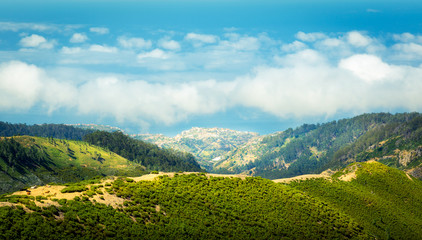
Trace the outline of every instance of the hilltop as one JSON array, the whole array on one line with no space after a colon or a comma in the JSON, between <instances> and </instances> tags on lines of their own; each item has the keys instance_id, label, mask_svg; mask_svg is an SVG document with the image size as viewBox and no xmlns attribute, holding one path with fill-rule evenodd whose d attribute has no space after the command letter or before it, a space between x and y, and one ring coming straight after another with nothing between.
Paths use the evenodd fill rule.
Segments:
<instances>
[{"instance_id":1,"label":"hilltop","mask_svg":"<svg viewBox=\"0 0 422 240\"><path fill-rule=\"evenodd\" d=\"M50 239L58 235L64 238L76 238L85 237L99 239L118 237L144 239L168 238L201 239L242 239L246 238L261 239L282 238L307 239L419 239L421 233L422 216L420 210L422 206L422 182L399 170L391 168L374 161L352 164L330 177L304 180L296 180L289 183L275 183L266 179L250 177L222 177L200 173L163 173L134 178L110 178L98 179L60 186L45 186L0 197L0 236L11 238L33 237Z\"/></svg>"}]
</instances>

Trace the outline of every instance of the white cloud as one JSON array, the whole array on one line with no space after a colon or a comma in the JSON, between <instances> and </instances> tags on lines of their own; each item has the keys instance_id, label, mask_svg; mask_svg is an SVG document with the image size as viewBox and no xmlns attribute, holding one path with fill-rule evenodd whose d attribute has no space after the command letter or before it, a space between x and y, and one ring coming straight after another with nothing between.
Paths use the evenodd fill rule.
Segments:
<instances>
[{"instance_id":1,"label":"white cloud","mask_svg":"<svg viewBox=\"0 0 422 240\"><path fill-rule=\"evenodd\" d=\"M104 27L92 27L88 30L90 30L90 32L96 33L102 35L107 34L109 33L109 29Z\"/></svg>"},{"instance_id":2,"label":"white cloud","mask_svg":"<svg viewBox=\"0 0 422 240\"><path fill-rule=\"evenodd\" d=\"M209 44L217 42L218 38L218 37L214 35L202 34L193 33L189 33L185 36L185 40L194 41L198 41L203 43L207 43Z\"/></svg>"},{"instance_id":3,"label":"white cloud","mask_svg":"<svg viewBox=\"0 0 422 240\"><path fill-rule=\"evenodd\" d=\"M393 70L388 64L384 63L381 59L377 57L372 55L362 54L357 54L359 55L354 55L346 59L342 59L339 64L339 67L350 71L358 77L368 82L370 82L382 80L388 77L392 74Z\"/></svg>"},{"instance_id":4,"label":"white cloud","mask_svg":"<svg viewBox=\"0 0 422 240\"><path fill-rule=\"evenodd\" d=\"M61 107L66 106L68 107L73 105L72 102L74 101L76 92L74 86L67 83L62 83L48 77L46 73L41 69L33 65L29 65L25 63L16 61L0 64L0 110L27 110L37 104L40 104L46 108L49 113Z\"/></svg>"},{"instance_id":5,"label":"white cloud","mask_svg":"<svg viewBox=\"0 0 422 240\"><path fill-rule=\"evenodd\" d=\"M335 38L329 38L322 40L321 43L322 46L331 47L338 47L344 44L344 42L339 39Z\"/></svg>"},{"instance_id":6,"label":"white cloud","mask_svg":"<svg viewBox=\"0 0 422 240\"><path fill-rule=\"evenodd\" d=\"M319 32L307 33L302 32L298 32L296 35L296 38L303 41L308 42L312 42L323 39L327 38L328 37L324 34Z\"/></svg>"},{"instance_id":7,"label":"white cloud","mask_svg":"<svg viewBox=\"0 0 422 240\"><path fill-rule=\"evenodd\" d=\"M275 57L276 62L281 65L285 67L309 66L318 67L327 62L326 58L323 55L316 51L311 49L304 49L304 50L294 53L283 56L282 57L278 56Z\"/></svg>"},{"instance_id":8,"label":"white cloud","mask_svg":"<svg viewBox=\"0 0 422 240\"><path fill-rule=\"evenodd\" d=\"M159 46L165 49L170 50L176 51L181 49L181 47L179 43L177 41L171 40L170 40L163 39L159 41Z\"/></svg>"},{"instance_id":9,"label":"white cloud","mask_svg":"<svg viewBox=\"0 0 422 240\"><path fill-rule=\"evenodd\" d=\"M11 31L15 32L23 30L33 30L42 32L52 30L57 30L57 26L53 25L42 24L34 23L25 23L7 22L0 22L0 31Z\"/></svg>"},{"instance_id":10,"label":"white cloud","mask_svg":"<svg viewBox=\"0 0 422 240\"><path fill-rule=\"evenodd\" d=\"M62 47L61 52L65 54L76 54L82 52L82 49L79 47Z\"/></svg>"},{"instance_id":11,"label":"white cloud","mask_svg":"<svg viewBox=\"0 0 422 240\"><path fill-rule=\"evenodd\" d=\"M365 47L372 43L372 39L368 37L367 37L356 31L351 31L353 32L349 32L347 36L348 42L352 45L358 47Z\"/></svg>"},{"instance_id":12,"label":"white cloud","mask_svg":"<svg viewBox=\"0 0 422 240\"><path fill-rule=\"evenodd\" d=\"M422 45L417 42L417 35L388 35L395 43L385 46L379 40L364 33L354 31L339 34L307 33L298 34L298 40L284 45L265 34L252 36L229 33L216 40L215 44L203 44L195 48L185 48L181 51L172 51L161 44L165 41L170 42L168 38L157 41L157 48L149 49L152 43L140 38L118 38L119 46L130 50L120 50L113 46L101 45L87 45L79 47L62 47L54 60L60 64L75 63L82 65L102 64L112 70L114 65L145 71L144 75L133 75L98 73L89 75L76 83L63 81L63 76L69 76L69 70L62 74L21 62L7 62L0 65L0 110L5 111L19 110L24 111L35 106L43 106L49 113L61 108L71 110L83 115L88 114L104 117L113 117L120 121L173 124L194 116L229 111L236 107L257 109L279 117L330 116L340 112L392 111L397 110L422 111L422 81L422 67L418 67L422 58ZM20 44L29 48L39 48L49 40L37 35L23 38ZM12 56L29 56L34 53L24 52ZM410 61L399 65L396 59ZM194 38L188 40L185 36L185 41L202 41ZM140 53L132 48L142 49Z\"/></svg>"},{"instance_id":13,"label":"white cloud","mask_svg":"<svg viewBox=\"0 0 422 240\"><path fill-rule=\"evenodd\" d=\"M43 73L37 67L14 61L12 62L4 63L0 65L0 109L4 110L13 109L28 109L33 106L39 97L39 93L42 87L41 77Z\"/></svg>"},{"instance_id":14,"label":"white cloud","mask_svg":"<svg viewBox=\"0 0 422 240\"><path fill-rule=\"evenodd\" d=\"M421 60L422 58L422 45L415 43L399 43L394 45L393 44L392 48L395 52L396 53L395 58L401 60Z\"/></svg>"},{"instance_id":15,"label":"white cloud","mask_svg":"<svg viewBox=\"0 0 422 240\"><path fill-rule=\"evenodd\" d=\"M88 38L84 33L74 33L69 41L72 43L82 43L89 39Z\"/></svg>"},{"instance_id":16,"label":"white cloud","mask_svg":"<svg viewBox=\"0 0 422 240\"><path fill-rule=\"evenodd\" d=\"M110 53L115 53L119 50L115 47L111 47L103 45L94 44L89 47L89 51L95 52Z\"/></svg>"},{"instance_id":17,"label":"white cloud","mask_svg":"<svg viewBox=\"0 0 422 240\"><path fill-rule=\"evenodd\" d=\"M167 53L160 49L155 49L149 52L142 53L137 56L139 60L141 60L147 58L165 59L169 58L169 55Z\"/></svg>"},{"instance_id":18,"label":"white cloud","mask_svg":"<svg viewBox=\"0 0 422 240\"><path fill-rule=\"evenodd\" d=\"M240 36L236 34L226 34L226 36L230 39L221 41L218 47L219 48L221 49L245 51L254 51L258 50L261 46L259 39L255 37L244 36L244 37Z\"/></svg>"},{"instance_id":19,"label":"white cloud","mask_svg":"<svg viewBox=\"0 0 422 240\"><path fill-rule=\"evenodd\" d=\"M39 35L35 34L30 35L32 36L28 36L21 39L20 42L19 42L21 46L30 48L34 48L49 49L53 48L55 44L55 41L48 41L43 37Z\"/></svg>"},{"instance_id":20,"label":"white cloud","mask_svg":"<svg viewBox=\"0 0 422 240\"><path fill-rule=\"evenodd\" d=\"M119 45L125 48L134 48L143 49L147 49L151 48L152 44L151 40L146 40L142 38L135 38L119 37L118 40Z\"/></svg>"},{"instance_id":21,"label":"white cloud","mask_svg":"<svg viewBox=\"0 0 422 240\"><path fill-rule=\"evenodd\" d=\"M302 42L298 41L294 41L293 43L287 44L282 45L281 49L286 52L297 51L304 49L308 46Z\"/></svg>"},{"instance_id":22,"label":"white cloud","mask_svg":"<svg viewBox=\"0 0 422 240\"><path fill-rule=\"evenodd\" d=\"M406 32L406 33L399 34L395 34L393 35L393 39L396 41L408 42L412 41L416 39L416 36L410 33Z\"/></svg>"}]
</instances>

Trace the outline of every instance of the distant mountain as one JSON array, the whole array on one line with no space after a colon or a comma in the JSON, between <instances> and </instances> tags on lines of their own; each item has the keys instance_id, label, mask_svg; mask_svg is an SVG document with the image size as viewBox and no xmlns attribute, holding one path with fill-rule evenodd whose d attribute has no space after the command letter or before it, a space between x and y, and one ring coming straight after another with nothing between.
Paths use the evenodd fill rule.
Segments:
<instances>
[{"instance_id":1,"label":"distant mountain","mask_svg":"<svg viewBox=\"0 0 422 240\"><path fill-rule=\"evenodd\" d=\"M0 193L19 190L21 188L28 187L34 185L41 185L53 182L60 183L73 182L91 178L100 175L120 175L137 176L145 174L145 167L137 163L132 162L108 150L81 141L65 140L50 138L45 138L26 136L19 136L15 137L4 137L0 138Z\"/></svg>"},{"instance_id":2,"label":"distant mountain","mask_svg":"<svg viewBox=\"0 0 422 240\"><path fill-rule=\"evenodd\" d=\"M51 137L61 139L82 140L83 136L87 134L94 132L92 129L87 129L77 128L69 125L61 124L38 124L33 125L19 124L14 124L0 121L0 136L6 137L23 135L43 137Z\"/></svg>"},{"instance_id":3,"label":"distant mountain","mask_svg":"<svg viewBox=\"0 0 422 240\"><path fill-rule=\"evenodd\" d=\"M193 128L182 132L174 137L167 137L163 135L144 134L132 135L135 139L141 139L156 144L161 147L166 148L171 148L192 153L197 159L200 164L208 170L211 170L214 163L220 160L226 153L234 150L245 144L252 139L259 136L257 133L237 131L223 128L203 128L195 127Z\"/></svg>"},{"instance_id":4,"label":"distant mountain","mask_svg":"<svg viewBox=\"0 0 422 240\"><path fill-rule=\"evenodd\" d=\"M282 132L266 136L254 143L250 143L231 152L224 156L221 161L215 164L214 171L221 172L246 173L252 175L270 178L276 178L291 177L311 173L319 173L330 168L335 169L341 168L352 162L359 162L371 160L376 160L391 166L409 171L413 176L422 177L422 115L418 113L391 114L383 113L376 114L365 114L349 119L344 119L323 124L313 125L306 124L294 129L288 129ZM249 160L245 161L245 156L249 156Z\"/></svg>"}]
</instances>

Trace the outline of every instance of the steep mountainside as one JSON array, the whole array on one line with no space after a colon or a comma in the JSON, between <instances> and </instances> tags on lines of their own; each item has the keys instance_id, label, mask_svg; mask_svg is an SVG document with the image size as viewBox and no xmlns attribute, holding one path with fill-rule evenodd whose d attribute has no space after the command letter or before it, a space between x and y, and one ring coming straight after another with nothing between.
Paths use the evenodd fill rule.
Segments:
<instances>
[{"instance_id":1,"label":"steep mountainside","mask_svg":"<svg viewBox=\"0 0 422 240\"><path fill-rule=\"evenodd\" d=\"M16 136L18 137L0 138L0 193L15 191L21 188L53 182L62 183L75 181L79 181L99 175L123 175L138 176L144 173L145 168L139 164L131 162L124 158L112 152L84 142L68 140L63 140L51 138L44 138L25 136Z\"/></svg>"},{"instance_id":2,"label":"steep mountainside","mask_svg":"<svg viewBox=\"0 0 422 240\"><path fill-rule=\"evenodd\" d=\"M208 170L212 170L212 165L228 152L234 150L248 142L250 139L258 137L258 133L236 131L234 130L219 128L201 128L195 127L180 134L172 138L161 135L141 134L132 136L132 137L154 143L161 147L177 149L183 151L192 153L197 159L200 164Z\"/></svg>"},{"instance_id":3,"label":"steep mountainside","mask_svg":"<svg viewBox=\"0 0 422 240\"><path fill-rule=\"evenodd\" d=\"M121 132L114 132L112 133L100 131L84 136L84 140L89 143L106 148L126 158L131 161L141 164L150 170L171 171L201 171L201 167L196 161L192 154L171 149L163 149L154 144L131 138Z\"/></svg>"},{"instance_id":4,"label":"steep mountainside","mask_svg":"<svg viewBox=\"0 0 422 240\"><path fill-rule=\"evenodd\" d=\"M398 168L409 170L414 176L420 176L421 172L422 148L422 116L418 113L409 113L392 115L384 113L377 114L365 114L349 119L340 120L318 125L304 125L295 129L291 129L264 137L262 141L248 148L241 148L223 157L221 161L215 164L214 171L221 172L245 173L274 179L312 173L319 173L330 168L335 169L343 167L352 162L374 159ZM241 161L239 156L246 155L255 156L255 160Z\"/></svg>"},{"instance_id":5,"label":"steep mountainside","mask_svg":"<svg viewBox=\"0 0 422 240\"><path fill-rule=\"evenodd\" d=\"M113 238L136 239L419 239L422 234L422 182L400 171L376 162L353 164L328 179L312 179L304 181L294 181L289 184L275 183L267 179L247 177L242 179L235 177L226 178L208 176L204 173L196 174L176 174L172 177L162 175L151 181L140 180L139 178L99 179L63 186L49 186L32 189L29 196L22 192L0 197L0 237L7 239L35 238L39 239L72 238L106 239Z\"/></svg>"}]
</instances>

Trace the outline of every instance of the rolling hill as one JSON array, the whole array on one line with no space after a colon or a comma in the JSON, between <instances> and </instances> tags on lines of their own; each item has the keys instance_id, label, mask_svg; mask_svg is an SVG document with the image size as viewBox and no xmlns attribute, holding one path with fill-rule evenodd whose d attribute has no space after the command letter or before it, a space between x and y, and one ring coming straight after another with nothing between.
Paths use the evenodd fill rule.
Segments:
<instances>
[{"instance_id":1,"label":"rolling hill","mask_svg":"<svg viewBox=\"0 0 422 240\"><path fill-rule=\"evenodd\" d=\"M77 238L104 239L108 238L159 239L377 239L420 239L422 219L420 210L422 206L422 182L399 170L372 161L365 163L357 163L350 165L331 177L286 183L275 183L266 179L251 177L241 178L208 176L204 173L194 174L175 174L171 177L159 174L154 180L145 181L138 178L99 179L61 186L48 186L31 190L29 197L26 192L18 192L13 195L3 195L0 199L0 236L7 238L34 238L53 239L59 236L63 238Z\"/></svg>"},{"instance_id":2,"label":"rolling hill","mask_svg":"<svg viewBox=\"0 0 422 240\"><path fill-rule=\"evenodd\" d=\"M0 140L0 193L15 191L21 188L28 187L34 185L40 185L53 182L60 183L80 181L84 179L88 179L98 175L124 175L137 176L145 173L145 167L137 163L132 162L112 152L85 142L50 138L45 138L26 136L18 136L14 137L2 137Z\"/></svg>"}]
</instances>

